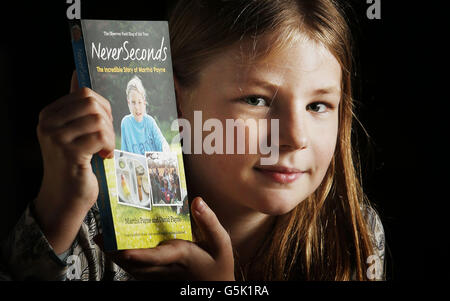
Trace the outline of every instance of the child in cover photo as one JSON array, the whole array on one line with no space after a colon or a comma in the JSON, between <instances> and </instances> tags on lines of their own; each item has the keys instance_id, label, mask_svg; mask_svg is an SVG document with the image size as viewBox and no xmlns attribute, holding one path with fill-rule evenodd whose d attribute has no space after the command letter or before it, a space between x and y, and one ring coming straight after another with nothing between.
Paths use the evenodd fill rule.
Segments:
<instances>
[{"instance_id":1,"label":"child in cover photo","mask_svg":"<svg viewBox=\"0 0 450 301\"><path fill-rule=\"evenodd\" d=\"M148 96L140 78L138 76L134 76L128 83L126 89L126 94L127 102L130 113L124 117L121 122L121 150L138 154L143 155L147 152L154 151L169 151L169 146L166 140L153 117L147 114Z\"/></svg>"}]
</instances>

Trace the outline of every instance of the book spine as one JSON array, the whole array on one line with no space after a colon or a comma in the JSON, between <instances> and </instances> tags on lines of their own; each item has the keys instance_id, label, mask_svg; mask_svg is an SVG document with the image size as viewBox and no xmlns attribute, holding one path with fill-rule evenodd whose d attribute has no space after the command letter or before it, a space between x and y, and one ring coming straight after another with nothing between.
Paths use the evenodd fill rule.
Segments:
<instances>
[{"instance_id":1,"label":"book spine","mask_svg":"<svg viewBox=\"0 0 450 301\"><path fill-rule=\"evenodd\" d=\"M101 228L105 250L110 251L117 250L117 244L109 196L103 159L96 153L91 160L91 164L93 171L96 175L99 186L99 193L97 203L99 210L101 222ZM84 87L91 88L91 83L82 31L82 23L78 20L73 20L69 22L71 31L72 45L79 87ZM78 30L79 36L74 36L74 32Z\"/></svg>"}]
</instances>

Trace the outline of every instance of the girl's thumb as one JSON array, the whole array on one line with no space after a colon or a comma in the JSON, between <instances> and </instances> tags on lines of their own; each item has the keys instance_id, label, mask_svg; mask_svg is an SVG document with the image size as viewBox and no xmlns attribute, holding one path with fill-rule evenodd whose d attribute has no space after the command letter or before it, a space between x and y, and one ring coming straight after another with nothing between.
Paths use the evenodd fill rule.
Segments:
<instances>
[{"instance_id":1,"label":"girl's thumb","mask_svg":"<svg viewBox=\"0 0 450 301\"><path fill-rule=\"evenodd\" d=\"M217 259L217 257L224 256L232 256L232 249L231 240L227 232L220 223L217 217L213 211L208 207L201 197L196 197L193 201L191 207L192 212L196 222L206 241L202 243L206 244L209 251L213 253L210 255Z\"/></svg>"}]
</instances>

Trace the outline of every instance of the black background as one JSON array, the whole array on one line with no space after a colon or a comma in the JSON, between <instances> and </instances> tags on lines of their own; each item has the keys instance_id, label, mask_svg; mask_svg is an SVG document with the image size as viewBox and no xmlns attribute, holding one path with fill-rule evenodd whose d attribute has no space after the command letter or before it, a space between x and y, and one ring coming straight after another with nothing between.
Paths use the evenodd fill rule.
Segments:
<instances>
[{"instance_id":1,"label":"black background","mask_svg":"<svg viewBox=\"0 0 450 301\"><path fill-rule=\"evenodd\" d=\"M359 127L357 133L361 155L365 191L379 212L385 228L387 242L388 280L440 280L439 276L448 255L446 237L440 235L445 215L442 205L444 194L433 195L432 192L446 187L435 182L434 187L424 183L434 175L429 166L436 164L435 158L424 155L431 132L421 125L431 123L436 132L436 119L442 118L436 114L441 103L429 102L431 94L424 88L426 80L434 77L434 73L425 70L433 63L433 55L429 56L427 52L428 45L433 43L432 33L425 26L429 11L437 9L431 5L418 7L407 1L382 1L381 20L369 20L366 16L367 5L365 0L352 0L355 15L353 28L357 46L356 58L359 63L355 87L356 109L361 122L371 137L368 141ZM1 238L10 229L23 211L27 203L37 195L42 175L42 163L36 132L38 114L43 107L68 93L72 71L74 66L66 15L67 3L61 1L41 1L9 3L3 11L14 18L2 20L0 59L0 83L2 103L2 146L1 161L2 185L0 228ZM167 3L163 1L140 1L128 0L120 3L105 1L81 1L81 18L144 20L166 20ZM440 156L437 150L433 156ZM427 163L422 163L424 156Z\"/></svg>"}]
</instances>

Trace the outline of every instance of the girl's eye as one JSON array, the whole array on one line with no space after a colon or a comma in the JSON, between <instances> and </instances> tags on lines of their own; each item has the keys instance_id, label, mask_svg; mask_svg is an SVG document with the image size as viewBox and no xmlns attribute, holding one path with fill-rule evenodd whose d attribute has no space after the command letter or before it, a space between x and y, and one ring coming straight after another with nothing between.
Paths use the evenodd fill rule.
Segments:
<instances>
[{"instance_id":1,"label":"girl's eye","mask_svg":"<svg viewBox=\"0 0 450 301\"><path fill-rule=\"evenodd\" d=\"M309 104L307 107L307 109L316 113L323 113L327 111L327 105L323 103L316 102L316 103Z\"/></svg>"},{"instance_id":2,"label":"girl's eye","mask_svg":"<svg viewBox=\"0 0 450 301\"><path fill-rule=\"evenodd\" d=\"M250 105L255 106L266 106L267 104L267 102L263 98L256 96L251 96L243 98L243 101Z\"/></svg>"}]
</instances>

